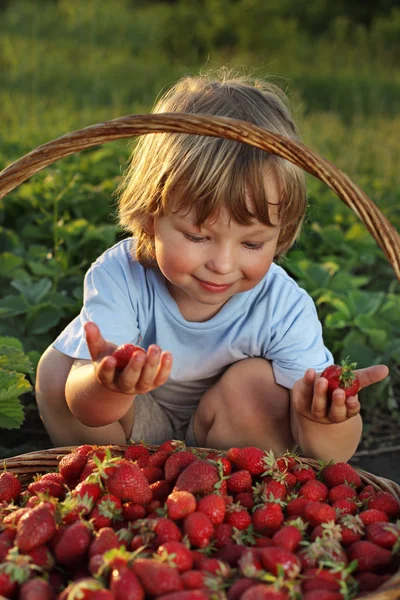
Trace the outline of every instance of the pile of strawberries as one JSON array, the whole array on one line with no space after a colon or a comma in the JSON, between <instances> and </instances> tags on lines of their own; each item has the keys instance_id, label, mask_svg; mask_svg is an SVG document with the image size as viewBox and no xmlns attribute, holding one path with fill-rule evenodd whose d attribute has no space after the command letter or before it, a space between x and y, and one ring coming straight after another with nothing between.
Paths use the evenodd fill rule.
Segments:
<instances>
[{"instance_id":1,"label":"pile of strawberries","mask_svg":"<svg viewBox=\"0 0 400 600\"><path fill-rule=\"evenodd\" d=\"M5 470L0 476L0 597L25 600L143 600L153 598L164 600L346 600L362 596L378 588L400 569L400 504L394 495L363 483L358 472L346 463L324 463L314 470L294 454L275 455L253 447L235 448L221 452L187 448L181 441L169 440L152 452L143 444L127 445L124 457L109 447L83 445L61 458L57 472L35 477L24 492L18 477Z\"/></svg>"}]
</instances>

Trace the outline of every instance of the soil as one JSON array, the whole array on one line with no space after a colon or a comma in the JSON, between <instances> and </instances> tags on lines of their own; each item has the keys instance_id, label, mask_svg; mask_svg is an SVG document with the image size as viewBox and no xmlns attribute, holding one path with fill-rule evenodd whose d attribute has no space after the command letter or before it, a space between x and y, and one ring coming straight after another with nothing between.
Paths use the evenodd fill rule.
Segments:
<instances>
[{"instance_id":1,"label":"soil","mask_svg":"<svg viewBox=\"0 0 400 600\"><path fill-rule=\"evenodd\" d=\"M400 484L400 422L396 415L386 414L382 411L375 411L379 413L367 421L364 415L364 433L356 453L349 462L355 467L377 476L385 478ZM25 402L25 422L19 430L0 430L0 459L18 455L37 450L51 448L52 444L40 419L33 398L29 397Z\"/></svg>"}]
</instances>

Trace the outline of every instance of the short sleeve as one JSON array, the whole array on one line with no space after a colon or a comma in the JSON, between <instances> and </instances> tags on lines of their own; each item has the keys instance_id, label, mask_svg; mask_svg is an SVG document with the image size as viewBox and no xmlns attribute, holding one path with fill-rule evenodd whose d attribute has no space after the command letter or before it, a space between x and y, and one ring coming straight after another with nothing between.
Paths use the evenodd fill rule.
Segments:
<instances>
[{"instance_id":1,"label":"short sleeve","mask_svg":"<svg viewBox=\"0 0 400 600\"><path fill-rule=\"evenodd\" d=\"M139 332L137 316L128 287L128 282L122 271L111 273L100 264L94 263L85 275L84 284L84 303L80 313L64 330L53 343L54 347L63 353L75 358L86 359L90 358L83 327L86 322L91 321L98 325L102 335L105 339L118 345L126 343L137 343L139 336Z\"/></svg>"},{"instance_id":2,"label":"short sleeve","mask_svg":"<svg viewBox=\"0 0 400 600\"><path fill-rule=\"evenodd\" d=\"M334 362L332 354L324 345L322 329L313 300L308 294L304 293L296 302L280 313L280 317L272 329L270 343L267 349L265 357L272 362L275 379L278 384L291 389L296 381L304 376L305 371L309 368L313 368L318 373Z\"/></svg>"}]
</instances>

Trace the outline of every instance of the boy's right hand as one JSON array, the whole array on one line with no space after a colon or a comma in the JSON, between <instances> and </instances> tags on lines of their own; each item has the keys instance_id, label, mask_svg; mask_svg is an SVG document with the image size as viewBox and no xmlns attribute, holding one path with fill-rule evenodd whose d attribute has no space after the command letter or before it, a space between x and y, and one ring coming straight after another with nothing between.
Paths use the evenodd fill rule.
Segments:
<instances>
[{"instance_id":1,"label":"boy's right hand","mask_svg":"<svg viewBox=\"0 0 400 600\"><path fill-rule=\"evenodd\" d=\"M86 340L94 367L97 380L105 387L112 391L130 395L143 394L149 392L165 383L170 375L172 364L172 354L166 351L161 352L160 347L154 344L148 347L147 352L140 350L134 351L128 364L122 372L116 371L117 359L111 355L118 345L107 341L103 338L97 325L92 322L87 322L84 327L86 334Z\"/></svg>"}]
</instances>

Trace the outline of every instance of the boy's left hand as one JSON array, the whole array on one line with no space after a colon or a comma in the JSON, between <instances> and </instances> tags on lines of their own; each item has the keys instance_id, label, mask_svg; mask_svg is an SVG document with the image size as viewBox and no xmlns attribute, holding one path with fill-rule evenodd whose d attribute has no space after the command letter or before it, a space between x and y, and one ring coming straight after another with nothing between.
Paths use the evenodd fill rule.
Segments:
<instances>
[{"instance_id":1,"label":"boy's left hand","mask_svg":"<svg viewBox=\"0 0 400 600\"><path fill-rule=\"evenodd\" d=\"M346 399L345 392L340 389L335 390L332 396L332 402L329 401L327 393L328 385L328 380L316 373L314 369L308 369L303 378L296 381L292 391L292 400L293 406L297 413L311 421L326 424L341 423L357 415L360 411L360 404L357 396L350 396ZM360 389L367 387L384 379L390 371L386 365L377 365L366 368L356 370L360 383Z\"/></svg>"}]
</instances>

